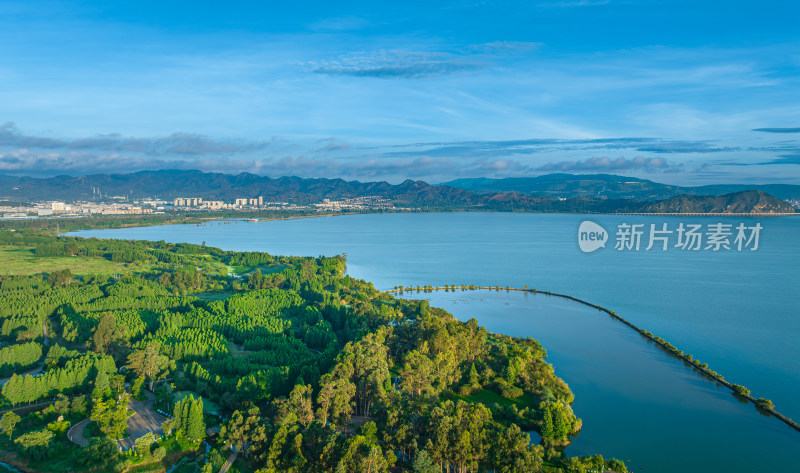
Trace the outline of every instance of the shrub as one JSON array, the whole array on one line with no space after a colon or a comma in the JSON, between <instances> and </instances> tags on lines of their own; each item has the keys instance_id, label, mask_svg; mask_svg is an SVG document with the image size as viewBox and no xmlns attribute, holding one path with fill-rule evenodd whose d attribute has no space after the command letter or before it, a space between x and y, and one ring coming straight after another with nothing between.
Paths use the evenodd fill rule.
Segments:
<instances>
[{"instance_id":1,"label":"shrub","mask_svg":"<svg viewBox=\"0 0 800 473\"><path fill-rule=\"evenodd\" d=\"M516 398L522 396L524 393L522 389L518 387L514 386L506 386L501 389L501 395L506 398Z\"/></svg>"},{"instance_id":2,"label":"shrub","mask_svg":"<svg viewBox=\"0 0 800 473\"><path fill-rule=\"evenodd\" d=\"M774 409L774 405L772 401L768 399L762 398L760 398L755 401L758 406L759 407L766 410L772 410Z\"/></svg>"},{"instance_id":3,"label":"shrub","mask_svg":"<svg viewBox=\"0 0 800 473\"><path fill-rule=\"evenodd\" d=\"M155 436L152 432L148 432L135 440L134 447L136 452L141 456L149 455L150 453L151 446L156 440Z\"/></svg>"},{"instance_id":4,"label":"shrub","mask_svg":"<svg viewBox=\"0 0 800 473\"><path fill-rule=\"evenodd\" d=\"M164 447L158 447L153 451L152 455L155 460L160 461L166 456L166 451Z\"/></svg>"},{"instance_id":5,"label":"shrub","mask_svg":"<svg viewBox=\"0 0 800 473\"><path fill-rule=\"evenodd\" d=\"M732 387L734 391L738 394L742 396L747 396L750 394L750 390L745 387L741 385L735 384L733 384Z\"/></svg>"},{"instance_id":6,"label":"shrub","mask_svg":"<svg viewBox=\"0 0 800 473\"><path fill-rule=\"evenodd\" d=\"M67 431L70 426L70 422L64 420L60 420L47 424L47 429L60 436L62 436Z\"/></svg>"},{"instance_id":7,"label":"shrub","mask_svg":"<svg viewBox=\"0 0 800 473\"><path fill-rule=\"evenodd\" d=\"M35 431L22 435L13 441L22 449L24 455L35 460L39 460L46 457L54 435L52 431L46 429L39 431Z\"/></svg>"}]
</instances>

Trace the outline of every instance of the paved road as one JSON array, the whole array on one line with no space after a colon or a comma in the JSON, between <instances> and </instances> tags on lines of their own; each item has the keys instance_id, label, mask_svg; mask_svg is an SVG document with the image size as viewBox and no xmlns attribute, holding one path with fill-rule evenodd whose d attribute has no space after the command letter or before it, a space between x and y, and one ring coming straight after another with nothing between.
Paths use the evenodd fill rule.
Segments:
<instances>
[{"instance_id":1,"label":"paved road","mask_svg":"<svg viewBox=\"0 0 800 473\"><path fill-rule=\"evenodd\" d=\"M228 470L232 465L238 455L238 451L233 451L222 468L221 468L219 473L226 473Z\"/></svg>"},{"instance_id":2,"label":"paved road","mask_svg":"<svg viewBox=\"0 0 800 473\"><path fill-rule=\"evenodd\" d=\"M43 367L42 366L38 366L36 367L31 369L31 370L21 373L15 373L19 376L32 375L37 374L43 371ZM10 381L11 377L6 377L8 378L4 378L0 379L0 385L5 384L9 379Z\"/></svg>"},{"instance_id":3,"label":"paved road","mask_svg":"<svg viewBox=\"0 0 800 473\"><path fill-rule=\"evenodd\" d=\"M128 407L135 412L127 421L127 429L129 436L119 441L120 446L124 449L131 448L137 439L148 432L152 432L157 436L163 435L163 430L161 425L167 418L157 413L153 410L153 406L155 397L151 392L144 391L148 399L144 401L139 401L131 400Z\"/></svg>"},{"instance_id":4,"label":"paved road","mask_svg":"<svg viewBox=\"0 0 800 473\"><path fill-rule=\"evenodd\" d=\"M163 431L161 425L167 418L157 413L153 410L154 399L155 397L151 392L145 392L147 399L144 401L137 401L133 400L129 402L128 407L133 413L127 420L127 429L129 436L118 441L121 448L126 450L130 448L134 445L135 440L148 432L152 432L157 436L163 435ZM84 419L73 426L68 432L68 436L69 440L78 445L84 447L88 446L88 441L83 435L85 427L90 421L90 419Z\"/></svg>"},{"instance_id":5,"label":"paved road","mask_svg":"<svg viewBox=\"0 0 800 473\"><path fill-rule=\"evenodd\" d=\"M22 405L12 408L0 411L0 415L1 415L7 412L13 411L20 412L18 411L30 410L50 405L53 401L44 401L46 402L35 403L37 404Z\"/></svg>"},{"instance_id":6,"label":"paved road","mask_svg":"<svg viewBox=\"0 0 800 473\"><path fill-rule=\"evenodd\" d=\"M67 434L69 440L78 445L82 447L86 447L89 443L87 439L83 435L85 428L90 421L90 419L85 419L75 424L72 428L70 428Z\"/></svg>"}]
</instances>

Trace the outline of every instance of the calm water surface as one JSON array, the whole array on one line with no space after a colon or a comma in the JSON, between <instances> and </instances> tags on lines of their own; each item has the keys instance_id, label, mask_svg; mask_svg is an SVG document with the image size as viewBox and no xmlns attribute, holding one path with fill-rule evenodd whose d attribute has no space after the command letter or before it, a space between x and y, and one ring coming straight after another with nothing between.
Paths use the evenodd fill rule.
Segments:
<instances>
[{"instance_id":1,"label":"calm water surface","mask_svg":"<svg viewBox=\"0 0 800 473\"><path fill-rule=\"evenodd\" d=\"M685 252L677 250L622 253L608 247L587 255L578 250L577 227L587 216L491 213L365 215L270 222L165 226L76 232L79 236L201 243L233 250L256 250L289 255L348 254L348 273L374 282L380 290L400 285L463 284L524 286L567 293L612 309L641 327L663 337L726 376L730 381L748 386L756 397L768 397L786 416L800 418L800 360L797 355L800 320L798 312L800 218L769 219L594 216L590 219L615 232L618 222L668 224L674 229L680 223L762 223L759 251ZM584 428L568 451L571 455L597 452L631 461L633 471L654 472L699 471L706 472L797 471L800 434L736 401L729 392L702 378L652 345L635 332L595 310L568 301L518 293L458 292L423 295L461 318L475 317L491 331L538 338L549 351L549 360L576 393L575 411L584 421Z\"/></svg>"}]
</instances>

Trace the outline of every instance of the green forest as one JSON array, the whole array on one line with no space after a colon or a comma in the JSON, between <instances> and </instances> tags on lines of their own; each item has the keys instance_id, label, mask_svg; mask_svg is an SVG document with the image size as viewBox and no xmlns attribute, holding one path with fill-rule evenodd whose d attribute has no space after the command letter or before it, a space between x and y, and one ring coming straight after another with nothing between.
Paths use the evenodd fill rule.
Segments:
<instances>
[{"instance_id":1,"label":"green forest","mask_svg":"<svg viewBox=\"0 0 800 473\"><path fill-rule=\"evenodd\" d=\"M0 234L0 251L24 252L27 258L58 258L75 264L29 274L0 274L0 458L23 471L207 472L507 472L628 471L622 461L595 456L570 458L562 452L582 426L572 409L573 393L547 362L545 349L535 340L513 338L488 332L473 319L465 323L423 301L400 299L375 289L371 283L345 275L346 257L288 257L252 252L232 252L200 245L137 241L118 241L55 236L52 228L4 224Z\"/></svg>"}]
</instances>

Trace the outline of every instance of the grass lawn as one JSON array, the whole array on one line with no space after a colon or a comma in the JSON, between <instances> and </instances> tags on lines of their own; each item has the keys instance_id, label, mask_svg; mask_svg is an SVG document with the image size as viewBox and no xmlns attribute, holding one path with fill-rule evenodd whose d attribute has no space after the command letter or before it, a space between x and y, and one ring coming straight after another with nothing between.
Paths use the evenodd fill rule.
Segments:
<instances>
[{"instance_id":1,"label":"grass lawn","mask_svg":"<svg viewBox=\"0 0 800 473\"><path fill-rule=\"evenodd\" d=\"M242 276L246 276L254 272L259 269L263 275L279 273L288 268L288 266L280 265L274 265L270 266L258 266L254 267L248 266L228 266L228 270L230 274Z\"/></svg>"},{"instance_id":2,"label":"grass lawn","mask_svg":"<svg viewBox=\"0 0 800 473\"><path fill-rule=\"evenodd\" d=\"M190 295L206 301L224 300L236 294L232 292L209 292L205 293L195 293Z\"/></svg>"},{"instance_id":3,"label":"grass lawn","mask_svg":"<svg viewBox=\"0 0 800 473\"><path fill-rule=\"evenodd\" d=\"M195 255L201 259L200 263L202 266L204 272L208 275L212 275L227 276L230 271L230 267L218 261L214 261L212 256L208 254L202 255Z\"/></svg>"},{"instance_id":4,"label":"grass lawn","mask_svg":"<svg viewBox=\"0 0 800 473\"><path fill-rule=\"evenodd\" d=\"M228 340L228 348L229 352L233 357L238 358L245 358L248 356L248 352L237 345L232 341Z\"/></svg>"},{"instance_id":5,"label":"grass lawn","mask_svg":"<svg viewBox=\"0 0 800 473\"><path fill-rule=\"evenodd\" d=\"M128 264L109 261L100 257L75 257L67 256L45 257L38 257L34 255L32 249L28 247L10 246L0 246L0 274L9 275L27 275L41 273L49 273L60 270L68 269L77 275L100 274L112 275L116 273L136 272L150 270L149 265Z\"/></svg>"},{"instance_id":6,"label":"grass lawn","mask_svg":"<svg viewBox=\"0 0 800 473\"><path fill-rule=\"evenodd\" d=\"M219 413L220 409L218 405L212 401L206 398L203 398L203 407L204 412L209 413L214 412ZM191 391L181 391L173 393L173 400L177 402L181 399L190 395L193 395L195 399L202 397L198 393Z\"/></svg>"}]
</instances>

